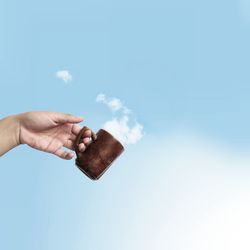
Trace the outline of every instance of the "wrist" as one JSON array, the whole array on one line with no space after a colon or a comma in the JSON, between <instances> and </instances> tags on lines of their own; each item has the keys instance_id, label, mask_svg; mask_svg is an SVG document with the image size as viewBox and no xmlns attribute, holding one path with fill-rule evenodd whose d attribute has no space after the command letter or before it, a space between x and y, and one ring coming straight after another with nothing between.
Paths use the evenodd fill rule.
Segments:
<instances>
[{"instance_id":1,"label":"wrist","mask_svg":"<svg viewBox=\"0 0 250 250\"><path fill-rule=\"evenodd\" d=\"M20 143L19 134L20 136L20 128L19 115L11 115L0 120L0 136L1 140L0 149L0 156L2 155L13 148L19 145Z\"/></svg>"},{"instance_id":2,"label":"wrist","mask_svg":"<svg viewBox=\"0 0 250 250\"><path fill-rule=\"evenodd\" d=\"M12 119L13 129L14 140L15 146L17 146L21 144L20 139L21 121L20 123L20 120L21 114L16 114L18 115L12 115L10 118Z\"/></svg>"},{"instance_id":3,"label":"wrist","mask_svg":"<svg viewBox=\"0 0 250 250\"><path fill-rule=\"evenodd\" d=\"M10 131L6 134L8 134L13 146L17 146L21 144L20 141L20 115L18 114L16 115L12 115L5 118L6 119L6 123L8 127L6 128Z\"/></svg>"}]
</instances>

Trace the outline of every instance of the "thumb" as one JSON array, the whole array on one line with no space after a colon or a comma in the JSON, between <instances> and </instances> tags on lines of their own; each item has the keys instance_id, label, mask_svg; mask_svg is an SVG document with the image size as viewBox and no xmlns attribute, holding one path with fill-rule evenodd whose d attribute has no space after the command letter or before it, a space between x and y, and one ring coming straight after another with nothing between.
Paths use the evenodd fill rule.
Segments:
<instances>
[{"instance_id":1,"label":"thumb","mask_svg":"<svg viewBox=\"0 0 250 250\"><path fill-rule=\"evenodd\" d=\"M56 113L54 113L54 121L57 123L78 123L84 120L83 119L82 117L75 116L71 114L60 113L58 112Z\"/></svg>"}]
</instances>

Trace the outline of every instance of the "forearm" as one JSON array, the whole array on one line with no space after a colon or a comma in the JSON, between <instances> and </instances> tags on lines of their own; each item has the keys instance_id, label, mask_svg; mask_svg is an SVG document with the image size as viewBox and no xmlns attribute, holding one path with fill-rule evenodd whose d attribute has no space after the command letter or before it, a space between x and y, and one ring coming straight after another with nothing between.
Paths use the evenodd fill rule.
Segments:
<instances>
[{"instance_id":1,"label":"forearm","mask_svg":"<svg viewBox=\"0 0 250 250\"><path fill-rule=\"evenodd\" d=\"M0 156L4 155L7 152L20 144L19 139L19 116L17 115L11 115L13 116L9 116L0 120Z\"/></svg>"}]
</instances>

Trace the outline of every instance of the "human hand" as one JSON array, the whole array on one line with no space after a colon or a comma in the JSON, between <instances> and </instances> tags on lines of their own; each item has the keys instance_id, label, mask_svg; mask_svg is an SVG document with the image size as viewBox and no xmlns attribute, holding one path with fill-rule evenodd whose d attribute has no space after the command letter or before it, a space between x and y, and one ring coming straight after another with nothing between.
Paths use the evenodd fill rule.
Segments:
<instances>
[{"instance_id":1,"label":"human hand","mask_svg":"<svg viewBox=\"0 0 250 250\"><path fill-rule=\"evenodd\" d=\"M65 147L71 150L74 150L74 141L79 132L80 132L81 128L77 123L82 122L84 118L57 112L45 112L39 111L37 112L28 112L19 114L19 134L18 136L19 140L19 144L26 144L35 149L54 154L61 158L69 160L73 158L74 154L68 151L66 151L61 147ZM79 145L79 150L83 152L90 140L91 134L91 130L87 130L84 135L83 141Z\"/></svg>"}]
</instances>

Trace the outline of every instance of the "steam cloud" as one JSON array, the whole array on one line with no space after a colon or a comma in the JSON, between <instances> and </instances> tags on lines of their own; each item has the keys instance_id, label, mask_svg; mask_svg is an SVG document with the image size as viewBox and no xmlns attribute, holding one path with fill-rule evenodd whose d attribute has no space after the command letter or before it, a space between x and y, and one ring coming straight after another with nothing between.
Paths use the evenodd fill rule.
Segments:
<instances>
[{"instance_id":1,"label":"steam cloud","mask_svg":"<svg viewBox=\"0 0 250 250\"><path fill-rule=\"evenodd\" d=\"M96 101L104 104L112 111L113 115L116 115L111 120L106 122L103 126L103 128L109 132L121 142L121 143L126 144L135 144L142 138L143 134L142 132L144 127L135 120L133 126L129 125L131 119L132 113L118 98L113 98L115 97L110 98L106 97L106 95L101 93L96 97ZM119 115L120 113L120 117L118 117Z\"/></svg>"},{"instance_id":2,"label":"steam cloud","mask_svg":"<svg viewBox=\"0 0 250 250\"><path fill-rule=\"evenodd\" d=\"M68 70L61 70L56 72L56 77L62 80L66 83L70 82L71 80L72 82L72 76L69 72Z\"/></svg>"}]
</instances>

